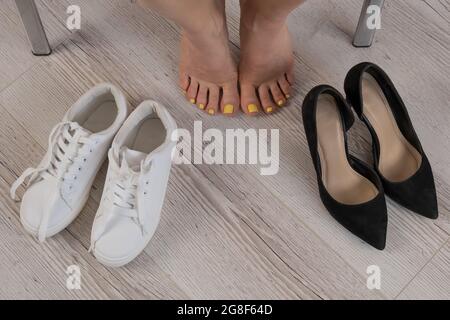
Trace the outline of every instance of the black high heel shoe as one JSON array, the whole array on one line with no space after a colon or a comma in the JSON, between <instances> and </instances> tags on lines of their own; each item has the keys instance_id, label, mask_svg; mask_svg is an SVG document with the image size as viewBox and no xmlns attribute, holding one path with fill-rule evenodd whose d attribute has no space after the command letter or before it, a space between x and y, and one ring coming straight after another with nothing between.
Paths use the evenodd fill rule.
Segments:
<instances>
[{"instance_id":1,"label":"black high heel shoe","mask_svg":"<svg viewBox=\"0 0 450 320\"><path fill-rule=\"evenodd\" d=\"M438 209L435 185L431 167L411 122L406 108L394 85L385 72L375 64L366 62L357 65L350 70L345 81L345 90L348 100L355 110L357 114L367 126L372 136L375 168L382 181L386 194L399 203L409 209L428 218L434 219L438 218Z\"/></svg>"},{"instance_id":2,"label":"black high heel shoe","mask_svg":"<svg viewBox=\"0 0 450 320\"><path fill-rule=\"evenodd\" d=\"M302 109L304 126L313 162L316 170L320 196L326 208L334 218L351 232L376 248L380 250L384 249L386 241L387 213L385 199L382 184L375 171L362 162L348 153L346 132L352 125L354 121L353 114L342 95L335 89L329 86L323 85L311 90L305 98Z\"/></svg>"}]
</instances>

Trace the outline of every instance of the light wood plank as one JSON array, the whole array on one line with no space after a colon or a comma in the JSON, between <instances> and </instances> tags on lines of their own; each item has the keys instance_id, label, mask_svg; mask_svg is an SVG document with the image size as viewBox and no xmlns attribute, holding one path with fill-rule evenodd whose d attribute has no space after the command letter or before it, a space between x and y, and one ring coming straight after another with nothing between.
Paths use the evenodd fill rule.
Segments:
<instances>
[{"instance_id":1,"label":"light wood plank","mask_svg":"<svg viewBox=\"0 0 450 320\"><path fill-rule=\"evenodd\" d=\"M450 242L447 242L443 247L433 258L416 276L397 298L400 299L414 299L437 300L446 300L450 299L450 274L449 270L450 260Z\"/></svg>"},{"instance_id":2,"label":"light wood plank","mask_svg":"<svg viewBox=\"0 0 450 320\"><path fill-rule=\"evenodd\" d=\"M32 55L30 46L22 23L16 7L13 0L2 0L0 7L0 32L1 36L0 47L0 59L1 63L0 82L0 90L8 86L24 72L41 59ZM70 33L64 26L65 17L63 16L58 19L45 7L41 1L37 1L37 3L51 46L56 46L67 38Z\"/></svg>"}]
</instances>

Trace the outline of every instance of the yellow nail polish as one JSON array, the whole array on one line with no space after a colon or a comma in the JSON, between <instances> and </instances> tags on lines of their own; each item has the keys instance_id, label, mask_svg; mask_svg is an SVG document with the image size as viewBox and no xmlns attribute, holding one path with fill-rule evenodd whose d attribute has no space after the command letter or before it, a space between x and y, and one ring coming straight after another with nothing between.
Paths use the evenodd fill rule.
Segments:
<instances>
[{"instance_id":1,"label":"yellow nail polish","mask_svg":"<svg viewBox=\"0 0 450 320\"><path fill-rule=\"evenodd\" d=\"M258 112L258 109L256 105L254 104L249 104L247 108L248 108L248 112L253 113L254 113Z\"/></svg>"},{"instance_id":2,"label":"yellow nail polish","mask_svg":"<svg viewBox=\"0 0 450 320\"><path fill-rule=\"evenodd\" d=\"M223 113L226 114L232 114L234 111L234 106L232 104L228 104L224 106L224 110Z\"/></svg>"},{"instance_id":3,"label":"yellow nail polish","mask_svg":"<svg viewBox=\"0 0 450 320\"><path fill-rule=\"evenodd\" d=\"M196 100L194 99L190 99L190 103L195 104Z\"/></svg>"},{"instance_id":4,"label":"yellow nail polish","mask_svg":"<svg viewBox=\"0 0 450 320\"><path fill-rule=\"evenodd\" d=\"M279 100L277 104L278 104L278 106L282 107L284 105L284 101L283 100Z\"/></svg>"},{"instance_id":5,"label":"yellow nail polish","mask_svg":"<svg viewBox=\"0 0 450 320\"><path fill-rule=\"evenodd\" d=\"M199 109L204 110L205 109L205 105L203 104L199 104L199 107L198 105Z\"/></svg>"},{"instance_id":6,"label":"yellow nail polish","mask_svg":"<svg viewBox=\"0 0 450 320\"><path fill-rule=\"evenodd\" d=\"M214 109L210 109L209 111L208 109L208 112L210 115L214 115L215 114L215 110Z\"/></svg>"},{"instance_id":7,"label":"yellow nail polish","mask_svg":"<svg viewBox=\"0 0 450 320\"><path fill-rule=\"evenodd\" d=\"M273 108L271 107L267 107L266 110L267 113L272 113L273 112Z\"/></svg>"}]
</instances>

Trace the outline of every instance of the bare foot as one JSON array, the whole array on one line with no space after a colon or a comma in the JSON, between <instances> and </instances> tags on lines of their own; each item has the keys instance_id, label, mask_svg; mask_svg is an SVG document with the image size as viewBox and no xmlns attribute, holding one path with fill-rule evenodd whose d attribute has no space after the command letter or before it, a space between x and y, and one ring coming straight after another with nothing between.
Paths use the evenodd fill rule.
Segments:
<instances>
[{"instance_id":1,"label":"bare foot","mask_svg":"<svg viewBox=\"0 0 450 320\"><path fill-rule=\"evenodd\" d=\"M184 30L181 42L180 73L180 86L186 93L186 97L192 104L196 104L200 109L204 110L211 115L217 114L219 111L226 115L233 115L238 111L239 105L239 96L237 84L238 77L236 64L233 59L229 48L228 35L223 11L223 14L214 14L206 16L199 28L195 30Z\"/></svg>"},{"instance_id":2,"label":"bare foot","mask_svg":"<svg viewBox=\"0 0 450 320\"><path fill-rule=\"evenodd\" d=\"M294 61L291 37L285 22L285 16L278 18L272 16L267 17L249 8L245 8L247 2L243 2L242 6L241 23L241 57L239 67L239 77L241 93L241 108L247 114L252 115L256 115L262 110L269 114L274 112L285 105L287 100L290 96L291 87L294 81Z\"/></svg>"}]
</instances>

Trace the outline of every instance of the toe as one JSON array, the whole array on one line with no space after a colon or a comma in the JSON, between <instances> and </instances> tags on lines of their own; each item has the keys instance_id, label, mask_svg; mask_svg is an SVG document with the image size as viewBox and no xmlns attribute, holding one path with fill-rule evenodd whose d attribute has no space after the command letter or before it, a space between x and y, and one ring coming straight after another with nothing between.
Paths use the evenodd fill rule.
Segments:
<instances>
[{"instance_id":1,"label":"toe","mask_svg":"<svg viewBox=\"0 0 450 320\"><path fill-rule=\"evenodd\" d=\"M197 96L196 101L197 106L202 110L205 110L207 104L208 96L208 87L204 84L200 84L199 87Z\"/></svg>"},{"instance_id":2,"label":"toe","mask_svg":"<svg viewBox=\"0 0 450 320\"><path fill-rule=\"evenodd\" d=\"M188 75L183 73L180 73L179 78L179 85L181 89L182 89L184 93L187 93L187 90L189 86L190 80Z\"/></svg>"},{"instance_id":3,"label":"toe","mask_svg":"<svg viewBox=\"0 0 450 320\"><path fill-rule=\"evenodd\" d=\"M289 70L286 74L286 79L291 86L294 84L295 80L294 72L293 70Z\"/></svg>"},{"instance_id":4,"label":"toe","mask_svg":"<svg viewBox=\"0 0 450 320\"><path fill-rule=\"evenodd\" d=\"M273 100L276 102L277 106L281 107L285 105L286 101L286 99L277 82L272 82L270 85L270 90Z\"/></svg>"},{"instance_id":5,"label":"toe","mask_svg":"<svg viewBox=\"0 0 450 320\"><path fill-rule=\"evenodd\" d=\"M268 114L272 114L275 110L275 106L274 102L271 97L269 90L269 87L266 85L262 85L258 88L258 92L261 103L263 110Z\"/></svg>"},{"instance_id":6,"label":"toe","mask_svg":"<svg viewBox=\"0 0 450 320\"><path fill-rule=\"evenodd\" d=\"M239 103L239 95L237 87L238 86L234 83L228 83L230 84L225 84L223 87L223 93L221 101L221 112L225 115L234 115L238 109Z\"/></svg>"},{"instance_id":7,"label":"toe","mask_svg":"<svg viewBox=\"0 0 450 320\"><path fill-rule=\"evenodd\" d=\"M241 84L241 107L244 113L248 115L256 115L258 114L260 109L261 109L258 97L257 97L255 88L253 85L249 84Z\"/></svg>"},{"instance_id":8,"label":"toe","mask_svg":"<svg viewBox=\"0 0 450 320\"><path fill-rule=\"evenodd\" d=\"M206 107L206 111L209 115L213 115L217 114L219 106L220 94L220 90L218 86L212 85L214 86L209 86L208 91L209 91L208 102Z\"/></svg>"},{"instance_id":9,"label":"toe","mask_svg":"<svg viewBox=\"0 0 450 320\"><path fill-rule=\"evenodd\" d=\"M283 76L278 80L278 84L284 95L287 100L288 98L289 100L290 96L291 87L285 76Z\"/></svg>"},{"instance_id":10,"label":"toe","mask_svg":"<svg viewBox=\"0 0 450 320\"><path fill-rule=\"evenodd\" d=\"M198 81L192 78L191 79L191 80L186 96L190 103L195 104L197 96L199 85Z\"/></svg>"}]
</instances>

